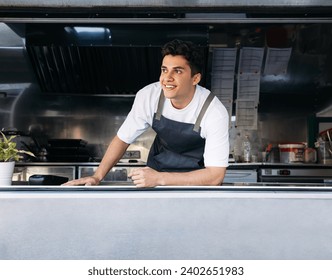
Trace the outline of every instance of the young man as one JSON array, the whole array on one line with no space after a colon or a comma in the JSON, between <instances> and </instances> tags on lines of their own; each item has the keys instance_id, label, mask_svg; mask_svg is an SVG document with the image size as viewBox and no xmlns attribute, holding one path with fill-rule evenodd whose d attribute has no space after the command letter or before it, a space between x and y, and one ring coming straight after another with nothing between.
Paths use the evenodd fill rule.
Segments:
<instances>
[{"instance_id":1,"label":"young man","mask_svg":"<svg viewBox=\"0 0 332 280\"><path fill-rule=\"evenodd\" d=\"M228 114L221 102L206 89L198 85L201 79L201 74L203 63L203 57L199 50L193 43L175 40L166 44L162 49L162 60L160 80L141 89L137 94L131 110L118 132L110 144L98 168L93 176L71 181L65 185L97 185L120 159L130 144L150 126L155 130L156 136L148 157L147 167L135 169L129 176L137 187L151 187L169 185L221 185L228 165L229 147L228 124Z\"/></svg>"}]
</instances>

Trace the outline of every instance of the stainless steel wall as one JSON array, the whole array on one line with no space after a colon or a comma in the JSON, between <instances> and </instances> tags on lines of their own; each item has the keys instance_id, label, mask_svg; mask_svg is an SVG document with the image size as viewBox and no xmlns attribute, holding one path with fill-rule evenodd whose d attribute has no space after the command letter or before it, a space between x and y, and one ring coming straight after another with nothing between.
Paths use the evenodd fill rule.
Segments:
<instances>
[{"instance_id":1,"label":"stainless steel wall","mask_svg":"<svg viewBox=\"0 0 332 280\"><path fill-rule=\"evenodd\" d=\"M46 138L58 138L81 139L88 141L88 146L94 157L102 157L111 139L115 136L117 131L125 119L132 106L133 101L133 97L91 96L78 95L47 95L40 92L38 87L32 85L15 97L11 97L12 100L0 116L0 127L16 127L19 131L32 132L40 135L39 139L45 139L42 143L46 144ZM130 149L140 149L143 157L147 157L147 153L154 135L153 131L148 131L144 136L140 137Z\"/></svg>"},{"instance_id":2,"label":"stainless steel wall","mask_svg":"<svg viewBox=\"0 0 332 280\"><path fill-rule=\"evenodd\" d=\"M115 136L117 131L125 119L132 105L133 97L58 95L47 95L40 92L38 87L32 85L17 96L5 98L10 100L0 115L0 127L14 127L22 131L36 131L46 138L66 138L83 139L87 141L94 156L98 158L103 155L111 139ZM276 107L270 112L258 112L258 130L237 129L233 121L230 130L230 139L231 151L234 151L235 147L245 134L249 135L252 141L254 153L259 154L270 143L277 144L281 142L292 142L307 141L307 112L303 109L286 111ZM139 149L142 154L142 160L146 159L149 148L154 138L154 132L150 130L131 145L130 149ZM1 103L0 108L5 104Z\"/></svg>"}]
</instances>

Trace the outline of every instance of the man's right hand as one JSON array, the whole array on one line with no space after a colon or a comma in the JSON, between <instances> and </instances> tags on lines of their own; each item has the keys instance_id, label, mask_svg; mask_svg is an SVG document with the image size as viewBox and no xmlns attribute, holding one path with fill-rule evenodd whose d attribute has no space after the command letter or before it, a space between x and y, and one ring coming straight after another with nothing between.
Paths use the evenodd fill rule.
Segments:
<instances>
[{"instance_id":1,"label":"man's right hand","mask_svg":"<svg viewBox=\"0 0 332 280\"><path fill-rule=\"evenodd\" d=\"M74 186L83 185L87 186L98 185L100 181L96 177L92 176L88 176L90 177L85 177L78 179L69 181L66 183L62 184L62 186Z\"/></svg>"}]
</instances>

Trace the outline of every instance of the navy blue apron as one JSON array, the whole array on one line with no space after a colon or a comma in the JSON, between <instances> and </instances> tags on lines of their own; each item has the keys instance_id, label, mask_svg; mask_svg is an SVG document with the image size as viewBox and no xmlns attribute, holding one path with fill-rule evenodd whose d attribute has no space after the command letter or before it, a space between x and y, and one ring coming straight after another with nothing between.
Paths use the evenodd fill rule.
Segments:
<instances>
[{"instance_id":1,"label":"navy blue apron","mask_svg":"<svg viewBox=\"0 0 332 280\"><path fill-rule=\"evenodd\" d=\"M153 119L152 127L157 134L149 153L147 164L150 167L158 171L171 171L184 172L204 168L204 161L203 156L205 145L205 140L200 135L200 124L203 117L214 96L211 92L203 105L195 123L195 124L184 123L168 119L161 115L165 98L162 90L161 92L157 109Z\"/></svg>"}]
</instances>

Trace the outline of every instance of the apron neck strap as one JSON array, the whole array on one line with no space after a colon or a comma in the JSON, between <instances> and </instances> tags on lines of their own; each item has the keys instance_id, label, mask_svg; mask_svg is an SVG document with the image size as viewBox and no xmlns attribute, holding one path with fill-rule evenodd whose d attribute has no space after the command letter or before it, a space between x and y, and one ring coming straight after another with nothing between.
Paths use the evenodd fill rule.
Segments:
<instances>
[{"instance_id":1,"label":"apron neck strap","mask_svg":"<svg viewBox=\"0 0 332 280\"><path fill-rule=\"evenodd\" d=\"M156 120L160 120L161 116L164 103L165 97L162 89L160 95L158 103L158 105L155 118Z\"/></svg>"},{"instance_id":2,"label":"apron neck strap","mask_svg":"<svg viewBox=\"0 0 332 280\"><path fill-rule=\"evenodd\" d=\"M214 97L214 95L210 92L209 96L207 97L199 114L197 118L193 129L195 132L199 132L201 122L204 116L204 115L208 108Z\"/></svg>"}]
</instances>

